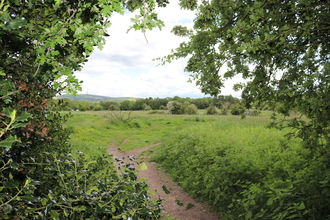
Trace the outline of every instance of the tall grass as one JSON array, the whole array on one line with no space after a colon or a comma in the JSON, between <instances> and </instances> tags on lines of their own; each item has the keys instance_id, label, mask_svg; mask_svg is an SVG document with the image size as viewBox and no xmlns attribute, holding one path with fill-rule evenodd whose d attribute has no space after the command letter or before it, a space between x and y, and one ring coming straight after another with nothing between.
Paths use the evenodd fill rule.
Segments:
<instances>
[{"instance_id":1,"label":"tall grass","mask_svg":"<svg viewBox=\"0 0 330 220\"><path fill-rule=\"evenodd\" d=\"M251 117L247 120L240 120L230 117L222 117L215 121L185 128L175 132L168 136L168 141L156 149L153 159L164 169L190 194L198 199L211 205L220 215L224 219L329 219L330 214L327 208L330 202L327 198L329 194L329 169L319 161L311 159L309 151L301 147L300 140L294 139L288 140L283 137L289 131L264 128L267 123L259 117Z\"/></svg>"},{"instance_id":2,"label":"tall grass","mask_svg":"<svg viewBox=\"0 0 330 220\"><path fill-rule=\"evenodd\" d=\"M287 131L283 130L267 129L266 126L269 122L269 111L257 117L248 117L242 121L239 116L200 115L183 115L149 114L145 112L132 112L133 120L126 122L111 119L107 112L75 112L67 124L72 130L71 140L75 151L82 151L90 155L100 154L108 147L110 143L114 143L124 151L140 148L158 142L165 142L153 148L155 152L153 160L157 162L177 181L182 185L185 190L198 199L210 204L221 215L222 219L330 219L329 207L330 185L330 169L323 163L317 160L311 160L308 150L301 148L300 141L295 139L287 140L283 137ZM126 143L122 144L126 138L130 138Z\"/></svg>"}]
</instances>

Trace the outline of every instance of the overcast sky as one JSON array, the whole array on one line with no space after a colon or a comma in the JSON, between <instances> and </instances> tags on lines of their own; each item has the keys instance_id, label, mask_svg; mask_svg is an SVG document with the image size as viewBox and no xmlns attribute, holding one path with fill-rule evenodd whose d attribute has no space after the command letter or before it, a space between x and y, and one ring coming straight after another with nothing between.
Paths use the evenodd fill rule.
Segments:
<instances>
[{"instance_id":1,"label":"overcast sky","mask_svg":"<svg viewBox=\"0 0 330 220\"><path fill-rule=\"evenodd\" d=\"M128 28L131 24L130 19L135 15L131 14L120 15L116 14L111 20L112 25L109 30L110 37L107 37L107 42L102 51L96 49L89 58L82 71L76 73L77 78L84 81L82 93L115 97L133 97L144 98L149 97L158 98L172 97L176 96L196 98L205 96L194 83L188 83L189 73L183 71L186 60L182 59L173 62L164 66L157 66L158 62L151 59L164 56L170 53L171 49L176 48L184 39L173 35L170 31L174 25L183 24L191 28L194 17L194 12L180 9L176 1L171 1L171 4L164 8L157 9L158 17L165 22L165 26L161 31L158 29L146 32L146 36L149 42L147 43L142 33L137 31L132 30L126 34ZM232 90L233 82L228 82L223 90L222 95L232 95L238 97L238 93Z\"/></svg>"}]
</instances>

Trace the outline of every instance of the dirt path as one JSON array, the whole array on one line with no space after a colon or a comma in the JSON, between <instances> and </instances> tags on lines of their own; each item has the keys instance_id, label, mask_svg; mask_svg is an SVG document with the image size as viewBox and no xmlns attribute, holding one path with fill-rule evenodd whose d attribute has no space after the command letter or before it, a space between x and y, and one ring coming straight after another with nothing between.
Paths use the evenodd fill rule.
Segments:
<instances>
[{"instance_id":1,"label":"dirt path","mask_svg":"<svg viewBox=\"0 0 330 220\"><path fill-rule=\"evenodd\" d=\"M156 168L156 164L152 162L145 161L148 168L147 170L140 170L137 178L146 178L147 182L150 186L149 190L153 192L156 190L162 198L166 200L161 204L163 204L165 211L163 216L175 217L175 219L186 220L217 220L220 218L215 214L211 212L206 205L200 203L193 199L187 194L185 193L179 185L174 182L161 171ZM114 158L126 158L133 155L140 161L144 158L138 156L143 152L154 146L161 144L162 143L158 143L154 144L127 152L122 152L117 149L126 142L130 138L126 138L121 145L117 146L112 143L109 147L109 152L113 154ZM161 189L164 184L170 192L169 196ZM184 208L177 205L175 200L179 200L184 204ZM156 194L155 196L151 195L152 199L157 199ZM191 207L187 208L187 204L192 204Z\"/></svg>"}]
</instances>

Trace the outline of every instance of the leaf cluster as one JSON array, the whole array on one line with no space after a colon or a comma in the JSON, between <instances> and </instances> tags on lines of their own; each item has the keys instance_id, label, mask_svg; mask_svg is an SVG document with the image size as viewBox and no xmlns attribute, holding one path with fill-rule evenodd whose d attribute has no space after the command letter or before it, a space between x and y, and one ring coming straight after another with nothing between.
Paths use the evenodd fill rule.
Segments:
<instances>
[{"instance_id":1,"label":"leaf cluster","mask_svg":"<svg viewBox=\"0 0 330 220\"><path fill-rule=\"evenodd\" d=\"M189 72L203 93L215 96L220 94L226 79L240 76L246 81L233 86L237 90L242 90L243 106L248 109L254 106L266 105L284 115L288 115L292 109L308 117L308 121L297 118L286 121L285 126L293 127L295 136L304 140L304 146L313 150L316 157L328 152L330 147L329 130L330 122L329 113L330 67L329 19L330 3L321 0L315 1L249 1L215 0L213 1L204 1L196 7L196 16L192 30L183 27L175 26L172 31L177 35L189 38L184 42L169 55L160 59L163 64L179 58L189 58L185 70ZM189 4L194 1L181 1L182 4Z\"/></svg>"},{"instance_id":2,"label":"leaf cluster","mask_svg":"<svg viewBox=\"0 0 330 220\"><path fill-rule=\"evenodd\" d=\"M75 94L81 87L72 72L79 70L97 45L100 49L105 42L106 31L110 24L110 16L114 13L123 13L127 5L122 1L104 0L106 1L46 0L16 1L0 0L0 9L0 138L0 219L7 219L127 219L151 219L158 218L160 207L158 203L151 201L147 194L147 184L136 181L136 175L130 171L120 177L113 168L111 158L107 157L88 158L88 156L71 156L71 147L68 141L70 132L62 125L71 115L62 115L56 111L51 111L48 105L50 100L58 93L65 91Z\"/></svg>"}]
</instances>

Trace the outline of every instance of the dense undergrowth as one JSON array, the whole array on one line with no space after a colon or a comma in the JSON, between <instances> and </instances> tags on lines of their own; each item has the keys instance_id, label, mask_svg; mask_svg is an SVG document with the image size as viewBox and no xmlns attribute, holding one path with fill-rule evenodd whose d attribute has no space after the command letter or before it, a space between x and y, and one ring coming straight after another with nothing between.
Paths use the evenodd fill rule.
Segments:
<instances>
[{"instance_id":1,"label":"dense undergrowth","mask_svg":"<svg viewBox=\"0 0 330 220\"><path fill-rule=\"evenodd\" d=\"M113 164L113 158L104 151L99 149L100 145L95 149L96 154L89 154L80 150L75 151L69 142L70 129L72 132L75 128L68 129L61 126L68 119L67 115L62 116L58 113L50 113L44 120L49 131L46 136L50 138L26 140L22 138L18 141L1 142L0 161L0 219L77 219L160 219L161 203L162 199L153 200L149 197L147 184L138 180L136 172L129 169L129 164L122 164L120 171L116 170ZM6 109L6 114L3 121L8 125L6 132L12 132L13 128L27 126L21 123L23 116L17 117L13 109ZM25 114L24 121L28 119L29 114ZM87 118L91 124L96 122ZM39 146L37 150L32 146ZM79 145L75 146L79 149Z\"/></svg>"},{"instance_id":2,"label":"dense undergrowth","mask_svg":"<svg viewBox=\"0 0 330 220\"><path fill-rule=\"evenodd\" d=\"M173 133L163 145L157 149L153 159L164 169L190 194L199 200L208 203L224 220L253 219L330 219L329 204L330 189L328 181L330 173L328 163L324 163L325 158L312 159L309 150L301 147L301 142L297 139L286 140L283 136L287 131L266 128L256 121L236 121L223 118L219 121L189 127Z\"/></svg>"}]
</instances>

